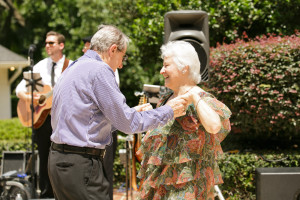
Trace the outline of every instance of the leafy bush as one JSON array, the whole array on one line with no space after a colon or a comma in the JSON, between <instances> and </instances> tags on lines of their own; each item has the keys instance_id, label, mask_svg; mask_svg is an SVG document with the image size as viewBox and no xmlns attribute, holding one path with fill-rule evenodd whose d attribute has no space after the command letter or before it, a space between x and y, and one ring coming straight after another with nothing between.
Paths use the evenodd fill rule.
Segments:
<instances>
[{"instance_id":1,"label":"leafy bush","mask_svg":"<svg viewBox=\"0 0 300 200\"><path fill-rule=\"evenodd\" d=\"M4 120L0 120L0 157L2 157L2 151L20 151L18 150L27 151L31 151L31 128L27 128L22 126L18 118L14 118L12 119Z\"/></svg>"},{"instance_id":2,"label":"leafy bush","mask_svg":"<svg viewBox=\"0 0 300 200\"><path fill-rule=\"evenodd\" d=\"M228 200L256 200L256 168L263 168L286 167L300 167L299 159L300 161L300 156L297 151L283 152L268 152L246 152L237 154L225 153L223 157L219 162L220 169L223 173L224 184L220 185L219 187L222 192L223 196Z\"/></svg>"},{"instance_id":3,"label":"leafy bush","mask_svg":"<svg viewBox=\"0 0 300 200\"><path fill-rule=\"evenodd\" d=\"M11 118L13 119L1 120L0 121L0 141L12 141L21 140L26 139L24 140L30 139L31 135L31 128L23 127L18 118Z\"/></svg>"},{"instance_id":4,"label":"leafy bush","mask_svg":"<svg viewBox=\"0 0 300 200\"><path fill-rule=\"evenodd\" d=\"M246 34L244 34L244 40L236 40L234 43L221 45L211 49L211 79L209 83L212 91L216 91L219 99L229 106L233 114L231 120L233 133L242 133L250 137L259 136L278 136L278 138L285 136L299 136L299 130L300 114L299 110L300 100L299 84L300 76L300 33L290 36L275 36L273 35L258 37L254 39L248 39Z\"/></svg>"}]
</instances>

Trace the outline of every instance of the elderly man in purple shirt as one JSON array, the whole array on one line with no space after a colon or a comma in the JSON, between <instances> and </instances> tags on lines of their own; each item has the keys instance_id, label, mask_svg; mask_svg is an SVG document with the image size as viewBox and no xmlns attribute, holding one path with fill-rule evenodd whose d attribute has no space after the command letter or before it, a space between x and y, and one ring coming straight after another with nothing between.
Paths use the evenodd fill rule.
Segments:
<instances>
[{"instance_id":1,"label":"elderly man in purple shirt","mask_svg":"<svg viewBox=\"0 0 300 200\"><path fill-rule=\"evenodd\" d=\"M102 161L105 151L105 147L111 144L112 140L111 132L117 129L128 134L143 132L147 130L162 126L172 119L185 114L185 108L187 104L187 97L182 97L171 100L164 106L156 109L142 111L147 109L147 105L131 108L126 103L126 99L120 91L116 81L114 71L118 68L123 68L122 63L126 57L125 55L129 41L128 37L117 28L110 25L101 25L91 40L91 49L67 68L56 84L53 95L52 112L52 122L53 132L51 138L52 142L49 155L48 170L56 200L108 200L109 196L108 192L109 186L103 166Z\"/></svg>"}]
</instances>

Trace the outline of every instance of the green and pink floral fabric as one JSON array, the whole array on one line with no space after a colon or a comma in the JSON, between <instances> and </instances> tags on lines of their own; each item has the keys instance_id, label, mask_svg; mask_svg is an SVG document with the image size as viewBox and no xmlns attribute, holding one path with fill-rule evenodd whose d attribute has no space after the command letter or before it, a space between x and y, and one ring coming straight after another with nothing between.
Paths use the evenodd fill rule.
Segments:
<instances>
[{"instance_id":1,"label":"green and pink floral fabric","mask_svg":"<svg viewBox=\"0 0 300 200\"><path fill-rule=\"evenodd\" d=\"M147 199L151 200L160 199L172 199L176 200L199 199L207 199L214 189L214 185L223 183L220 171L216 161L218 155L223 153L220 143L227 135L231 129L229 118L232 112L224 104L208 93L204 92L199 95L205 102L219 114L222 124L221 130L216 134L211 134L206 131L200 122L193 104L189 105L186 112L186 115L170 121L164 126L147 132L143 139L143 141L138 153L143 155L143 158L138 176L143 182L141 190L139 195L139 199ZM172 93L168 93L162 98L158 106L164 105Z\"/></svg>"}]
</instances>

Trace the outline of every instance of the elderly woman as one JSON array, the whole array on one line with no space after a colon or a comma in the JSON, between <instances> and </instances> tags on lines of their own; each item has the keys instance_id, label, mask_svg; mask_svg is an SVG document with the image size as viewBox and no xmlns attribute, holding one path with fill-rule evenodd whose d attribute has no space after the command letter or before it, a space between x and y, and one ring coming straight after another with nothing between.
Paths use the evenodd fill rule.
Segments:
<instances>
[{"instance_id":1,"label":"elderly woman","mask_svg":"<svg viewBox=\"0 0 300 200\"><path fill-rule=\"evenodd\" d=\"M143 182L139 198L142 199L174 199L178 200L195 199L214 199L214 185L223 183L216 159L218 154L222 153L220 143L230 131L230 124L229 120L231 113L227 107L213 96L196 85L201 81L200 70L200 64L198 56L194 48L190 43L182 41L172 41L161 47L163 61L163 66L160 72L165 79L165 86L171 89L171 92L163 96L158 105L159 106L165 105L170 100L180 95L188 96L189 105L186 111L186 115L170 121L166 125L147 132L143 139L143 143L138 152L139 154L143 154L142 164L138 176Z\"/></svg>"}]
</instances>

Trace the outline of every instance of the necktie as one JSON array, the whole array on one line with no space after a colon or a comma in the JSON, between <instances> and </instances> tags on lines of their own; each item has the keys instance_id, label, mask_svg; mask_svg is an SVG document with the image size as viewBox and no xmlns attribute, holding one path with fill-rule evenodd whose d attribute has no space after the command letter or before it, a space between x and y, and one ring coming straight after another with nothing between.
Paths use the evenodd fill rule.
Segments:
<instances>
[{"instance_id":1,"label":"necktie","mask_svg":"<svg viewBox=\"0 0 300 200\"><path fill-rule=\"evenodd\" d=\"M55 75L54 71L56 63L54 61L52 64L51 77L51 86L53 87L55 84L54 79Z\"/></svg>"}]
</instances>

